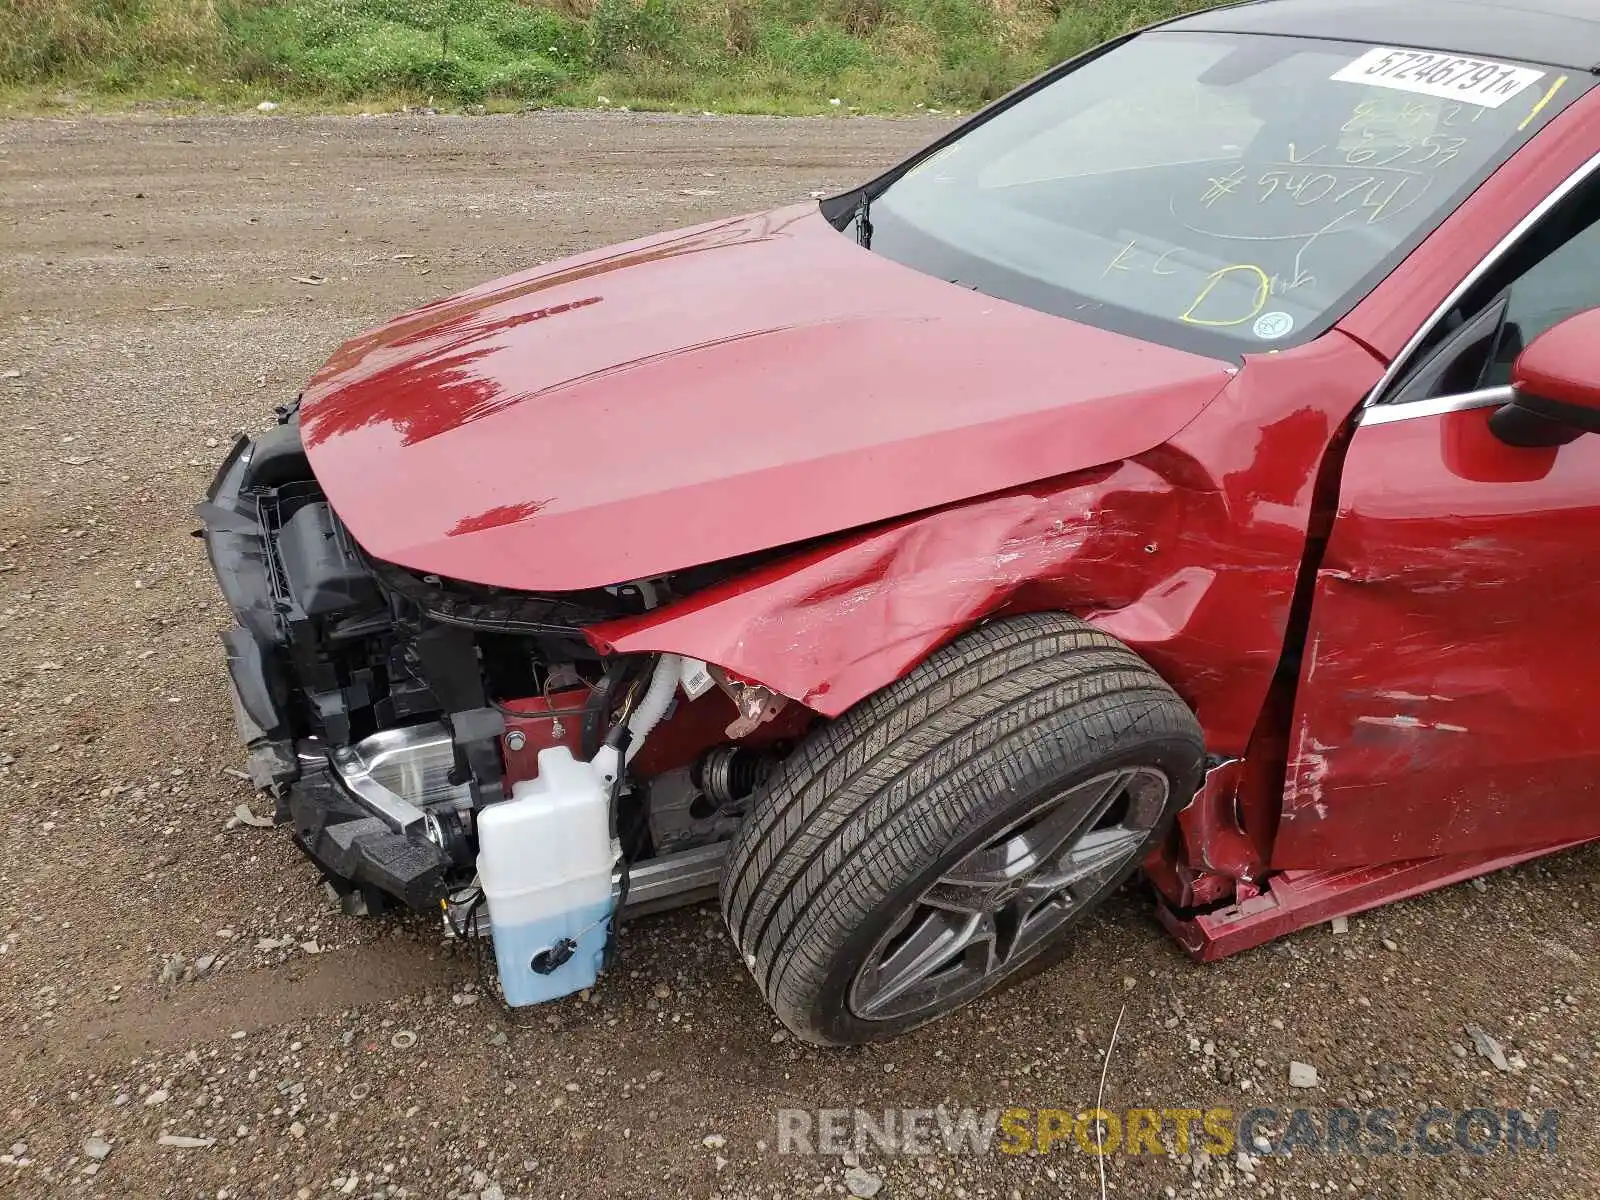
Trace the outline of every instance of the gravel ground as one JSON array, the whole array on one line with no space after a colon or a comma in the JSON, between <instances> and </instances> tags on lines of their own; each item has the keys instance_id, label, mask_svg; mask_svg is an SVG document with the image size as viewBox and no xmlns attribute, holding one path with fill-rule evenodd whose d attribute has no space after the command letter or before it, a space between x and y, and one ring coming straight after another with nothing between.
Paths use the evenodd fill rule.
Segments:
<instances>
[{"instance_id":1,"label":"gravel ground","mask_svg":"<svg viewBox=\"0 0 1600 1200\"><path fill-rule=\"evenodd\" d=\"M873 1190L887 1198L1100 1195L1096 1160L1083 1154L828 1158L776 1153L779 1107L1091 1106L1101 1081L1103 1049L1126 1006L1103 1092L1107 1107L1491 1106L1562 1110L1557 1153L1378 1157L1147 1155L1106 1160L1107 1193L1132 1196L1575 1196L1596 1194L1600 1141L1589 1122L1599 1042L1591 977L1600 851L1582 850L1306 934L1214 966L1192 966L1161 933L1138 893L1117 899L1061 968L898 1043L854 1052L818 1052L786 1038L761 1004L709 907L641 921L626 931L626 960L593 994L508 1016L476 988L473 965L421 922L347 920L331 909L284 833L228 821L250 794L240 779L217 636L227 618L206 569L190 511L234 430L258 428L340 340L392 313L537 260L708 217L773 205L856 180L937 132L935 121L705 119L547 113L519 118L114 119L0 124L0 392L8 417L0 461L0 1194L22 1196L782 1197ZM1468 1025L1504 1047L1504 1071L1476 1051ZM1290 1062L1316 1067L1316 1087L1290 1088Z\"/></svg>"}]
</instances>

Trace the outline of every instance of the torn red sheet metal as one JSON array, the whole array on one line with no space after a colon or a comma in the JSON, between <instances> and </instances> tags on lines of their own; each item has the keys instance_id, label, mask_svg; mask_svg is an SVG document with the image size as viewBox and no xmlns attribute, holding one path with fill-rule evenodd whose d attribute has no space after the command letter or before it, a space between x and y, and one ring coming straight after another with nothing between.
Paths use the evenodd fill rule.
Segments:
<instances>
[{"instance_id":1,"label":"torn red sheet metal","mask_svg":"<svg viewBox=\"0 0 1600 1200\"><path fill-rule=\"evenodd\" d=\"M1158 911L1162 923L1195 960L1211 961L1267 943L1285 933L1394 902L1592 841L1591 837L1492 855L1451 855L1343 870L1290 870L1273 874L1265 889L1241 896L1237 903L1199 915L1185 916L1163 902Z\"/></svg>"},{"instance_id":2,"label":"torn red sheet metal","mask_svg":"<svg viewBox=\"0 0 1600 1200\"><path fill-rule=\"evenodd\" d=\"M1380 368L1356 343L1334 336L1283 354L1253 358L1218 399L1169 442L1135 458L876 527L796 554L649 614L596 626L589 634L598 647L622 652L671 651L720 665L832 717L897 678L958 633L997 613L1054 610L1076 613L1135 648L1194 706L1213 754L1239 755L1248 741L1279 658L1309 521L1316 474L1329 442Z\"/></svg>"}]
</instances>

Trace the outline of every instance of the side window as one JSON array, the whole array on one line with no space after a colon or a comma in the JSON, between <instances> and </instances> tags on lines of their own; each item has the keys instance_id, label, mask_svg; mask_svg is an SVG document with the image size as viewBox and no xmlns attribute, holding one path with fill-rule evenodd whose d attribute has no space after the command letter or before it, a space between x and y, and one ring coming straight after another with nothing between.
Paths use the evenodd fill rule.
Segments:
<instances>
[{"instance_id":1,"label":"side window","mask_svg":"<svg viewBox=\"0 0 1600 1200\"><path fill-rule=\"evenodd\" d=\"M1600 305L1600 213L1593 214L1597 219L1544 259L1533 266L1512 284L1507 295L1507 310L1492 357L1483 374L1481 387L1509 385L1514 359L1532 339L1568 317Z\"/></svg>"},{"instance_id":2,"label":"side window","mask_svg":"<svg viewBox=\"0 0 1600 1200\"><path fill-rule=\"evenodd\" d=\"M1530 341L1565 318L1600 305L1600 177L1594 177L1566 197L1444 317L1415 356L1415 363L1386 401L1400 403L1509 385L1514 360Z\"/></svg>"}]
</instances>

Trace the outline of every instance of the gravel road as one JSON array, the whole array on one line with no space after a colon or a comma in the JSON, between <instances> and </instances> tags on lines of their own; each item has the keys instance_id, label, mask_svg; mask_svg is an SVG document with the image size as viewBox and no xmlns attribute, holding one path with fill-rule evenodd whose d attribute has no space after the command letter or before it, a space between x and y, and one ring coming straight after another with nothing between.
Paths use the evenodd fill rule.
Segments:
<instances>
[{"instance_id":1,"label":"gravel road","mask_svg":"<svg viewBox=\"0 0 1600 1200\"><path fill-rule=\"evenodd\" d=\"M476 988L474 966L421 921L344 919L282 832L228 821L244 801L217 637L227 617L206 569L191 510L234 431L259 428L340 340L394 312L528 264L666 227L791 201L859 179L941 128L929 121L650 118L618 114L541 114L507 118L117 119L0 123L0 689L0 1194L153 1197L782 1197L871 1192L887 1197L1100 1196L1096 1159L1063 1147L1048 1156L809 1157L776 1153L778 1108L1093 1105L1112 1028L1126 1007L1103 1087L1106 1107L1507 1107L1562 1110L1557 1153L1350 1156L1121 1155L1106 1159L1106 1193L1128 1196L1576 1196L1597 1194L1600 1142L1592 1123L1600 999L1592 983L1600 851L1578 851L1316 931L1208 968L1191 965L1161 933L1139 893L1119 897L1060 969L900 1042L857 1052L819 1052L788 1040L765 1010L708 907L640 921L625 931L626 960L593 994L508 1016ZM1478 1052L1469 1025L1502 1048L1504 1071ZM1315 1067L1316 1087L1290 1088L1291 1061Z\"/></svg>"}]
</instances>

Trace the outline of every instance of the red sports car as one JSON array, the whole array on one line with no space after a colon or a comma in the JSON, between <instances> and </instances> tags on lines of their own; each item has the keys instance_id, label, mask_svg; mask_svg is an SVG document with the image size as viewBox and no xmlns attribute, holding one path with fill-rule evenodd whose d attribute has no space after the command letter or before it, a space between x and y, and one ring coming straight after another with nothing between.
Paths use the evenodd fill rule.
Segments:
<instances>
[{"instance_id":1,"label":"red sports car","mask_svg":"<svg viewBox=\"0 0 1600 1200\"><path fill-rule=\"evenodd\" d=\"M837 1045L893 1036L1068 953L1073 927L1141 866L1175 938L1202 958L1600 836L1600 441L1600 326L1600 13L1589 0L1264 0L1182 18L1105 45L1038 78L867 184L835 198L653 237L541 267L432 304L344 345L268 433L236 445L201 508L212 563L238 622L225 642L253 776L352 913L400 903L439 913L457 936L491 936L507 1000L523 1004L583 987L618 948L616 916L719 894L733 943L779 1017L802 1038Z\"/></svg>"}]
</instances>

